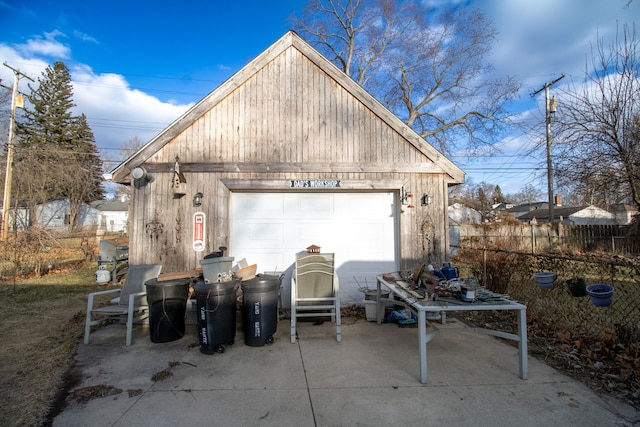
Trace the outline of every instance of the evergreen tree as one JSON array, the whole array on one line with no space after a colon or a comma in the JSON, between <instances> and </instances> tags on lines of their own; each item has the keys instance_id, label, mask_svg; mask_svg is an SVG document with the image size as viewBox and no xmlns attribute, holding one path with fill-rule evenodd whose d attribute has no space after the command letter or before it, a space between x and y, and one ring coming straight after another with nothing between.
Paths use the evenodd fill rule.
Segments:
<instances>
[{"instance_id":1,"label":"evergreen tree","mask_svg":"<svg viewBox=\"0 0 640 427\"><path fill-rule=\"evenodd\" d=\"M29 85L32 92L29 100L32 108L26 109L23 118L17 127L16 156L16 180L17 190L30 204L32 208L37 204L53 198L67 198L69 203L70 228L75 229L81 203L102 198L101 176L102 166L93 134L84 115L74 116L71 111L74 106L70 72L64 63L57 62L52 66L48 66L38 80L38 85L34 88Z\"/></svg>"},{"instance_id":2,"label":"evergreen tree","mask_svg":"<svg viewBox=\"0 0 640 427\"><path fill-rule=\"evenodd\" d=\"M493 194L493 202L497 204L506 202L506 199L502 193L501 189L499 185L496 185Z\"/></svg>"}]
</instances>

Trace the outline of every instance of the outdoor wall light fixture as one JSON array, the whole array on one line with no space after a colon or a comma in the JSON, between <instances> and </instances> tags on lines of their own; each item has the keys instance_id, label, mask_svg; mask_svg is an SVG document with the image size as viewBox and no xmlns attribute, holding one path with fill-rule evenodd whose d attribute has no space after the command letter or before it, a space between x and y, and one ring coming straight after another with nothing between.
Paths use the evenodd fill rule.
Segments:
<instances>
[{"instance_id":1,"label":"outdoor wall light fixture","mask_svg":"<svg viewBox=\"0 0 640 427\"><path fill-rule=\"evenodd\" d=\"M198 192L194 195L193 200L193 205L194 207L198 207L202 205L202 203L203 193L199 192Z\"/></svg>"},{"instance_id":2,"label":"outdoor wall light fixture","mask_svg":"<svg viewBox=\"0 0 640 427\"><path fill-rule=\"evenodd\" d=\"M402 205L406 205L410 204L409 199L413 197L413 194L405 190L404 187L401 190L401 203Z\"/></svg>"},{"instance_id":3,"label":"outdoor wall light fixture","mask_svg":"<svg viewBox=\"0 0 640 427\"><path fill-rule=\"evenodd\" d=\"M431 195L427 194L423 194L421 198L421 205L424 206L430 205L432 201L432 199Z\"/></svg>"},{"instance_id":4,"label":"outdoor wall light fixture","mask_svg":"<svg viewBox=\"0 0 640 427\"><path fill-rule=\"evenodd\" d=\"M133 179L139 181L139 180L143 180L148 182L152 182L156 179L155 178L154 174L150 173L149 173L142 167L136 167L131 171L131 175Z\"/></svg>"}]
</instances>

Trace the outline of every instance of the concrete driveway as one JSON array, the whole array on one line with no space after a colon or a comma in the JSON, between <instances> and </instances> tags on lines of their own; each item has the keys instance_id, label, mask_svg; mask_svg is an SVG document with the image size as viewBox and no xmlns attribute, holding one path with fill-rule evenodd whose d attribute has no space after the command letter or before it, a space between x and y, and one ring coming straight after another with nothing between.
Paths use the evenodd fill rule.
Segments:
<instances>
[{"instance_id":1,"label":"concrete driveway","mask_svg":"<svg viewBox=\"0 0 640 427\"><path fill-rule=\"evenodd\" d=\"M289 320L280 320L273 345L255 348L245 345L240 324L234 343L222 354L207 355L200 352L195 325L187 325L187 333L182 339L168 343L152 343L145 325L135 327L133 346L125 347L125 325L113 324L92 333L90 345L80 345L76 358L75 376L78 382L68 397L66 409L54 419L53 426L154 426L175 425L254 426L391 426L414 425L489 426L640 426L640 413L632 407L598 394L534 358L529 356L529 380L519 379L517 348L489 336L476 334L441 334L428 345L429 381L420 385L416 328L344 318L342 343L337 343L331 323L319 325L304 321L299 324L297 343L289 343ZM460 327L459 321L449 317L449 324Z\"/></svg>"}]
</instances>

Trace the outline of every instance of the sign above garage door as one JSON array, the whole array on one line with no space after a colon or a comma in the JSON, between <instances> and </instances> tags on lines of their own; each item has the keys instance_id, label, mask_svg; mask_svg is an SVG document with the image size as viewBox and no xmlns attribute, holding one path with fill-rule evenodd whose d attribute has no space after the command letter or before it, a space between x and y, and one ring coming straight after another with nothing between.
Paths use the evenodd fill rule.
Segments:
<instances>
[{"instance_id":1,"label":"sign above garage door","mask_svg":"<svg viewBox=\"0 0 640 427\"><path fill-rule=\"evenodd\" d=\"M323 189L332 188L341 188L341 180L290 180L290 188L313 188Z\"/></svg>"},{"instance_id":2,"label":"sign above garage door","mask_svg":"<svg viewBox=\"0 0 640 427\"><path fill-rule=\"evenodd\" d=\"M230 255L238 259L246 258L250 264L257 263L259 272L288 271L283 290L288 296L289 282L295 259L295 254L314 244L321 247L322 252L335 253L336 267L340 282L340 296L343 304L362 301L363 294L357 288L367 286L372 288L376 285L375 276L384 272L397 270L396 251L397 212L393 192L342 192L288 192L282 193L232 192L231 197L231 216Z\"/></svg>"}]
</instances>

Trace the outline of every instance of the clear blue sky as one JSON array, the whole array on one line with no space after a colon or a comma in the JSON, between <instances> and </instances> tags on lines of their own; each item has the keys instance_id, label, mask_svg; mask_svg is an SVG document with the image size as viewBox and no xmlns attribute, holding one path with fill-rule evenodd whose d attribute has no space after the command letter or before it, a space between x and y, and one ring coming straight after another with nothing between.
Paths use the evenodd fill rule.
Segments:
<instances>
[{"instance_id":1,"label":"clear blue sky","mask_svg":"<svg viewBox=\"0 0 640 427\"><path fill-rule=\"evenodd\" d=\"M61 60L71 69L77 112L87 116L100 148L118 158L117 147L136 136L145 143L290 29L288 18L302 9L304 0L275 0L151 2L124 0L101 1L0 0L0 62L5 62L37 79L45 67ZM481 8L493 22L500 33L491 60L500 74L516 76L522 83L522 92L514 112L529 120L540 120L541 97L533 99L528 94L563 73L567 75L562 84L580 83L587 57L598 35L609 40L615 35L616 24L634 23L640 15L640 0L581 0L424 0L431 4L450 3ZM544 173L535 169L544 166L544 152L540 150L531 157L524 156L538 141L527 135L514 134L499 144L503 151L498 157L474 159L451 156L472 181L499 184L506 193L515 192L527 182L545 188ZM13 80L12 72L0 64L0 78L10 86Z\"/></svg>"}]
</instances>

